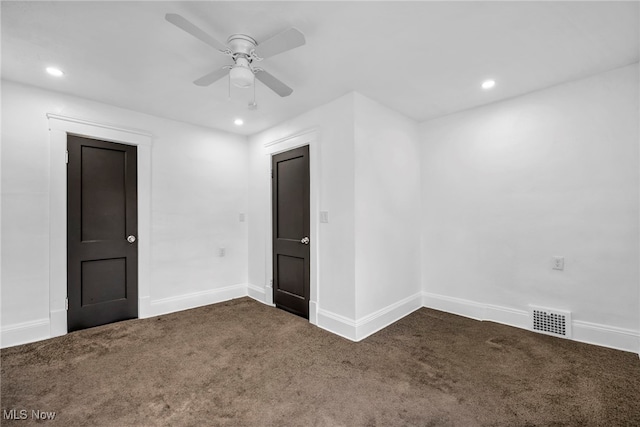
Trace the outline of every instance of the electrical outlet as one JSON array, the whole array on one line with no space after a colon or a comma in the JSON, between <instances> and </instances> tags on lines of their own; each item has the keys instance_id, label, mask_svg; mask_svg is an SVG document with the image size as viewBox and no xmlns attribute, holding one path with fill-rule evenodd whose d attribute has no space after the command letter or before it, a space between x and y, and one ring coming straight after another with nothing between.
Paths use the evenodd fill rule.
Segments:
<instances>
[{"instance_id":1,"label":"electrical outlet","mask_svg":"<svg viewBox=\"0 0 640 427\"><path fill-rule=\"evenodd\" d=\"M226 252L226 251L224 247L222 247L218 249L218 256L220 257L224 257Z\"/></svg>"},{"instance_id":2,"label":"electrical outlet","mask_svg":"<svg viewBox=\"0 0 640 427\"><path fill-rule=\"evenodd\" d=\"M245 222L245 213L239 213L239 221L241 222Z\"/></svg>"},{"instance_id":3,"label":"electrical outlet","mask_svg":"<svg viewBox=\"0 0 640 427\"><path fill-rule=\"evenodd\" d=\"M564 257L562 256L554 256L552 262L552 268L556 270L564 270Z\"/></svg>"},{"instance_id":4,"label":"electrical outlet","mask_svg":"<svg viewBox=\"0 0 640 427\"><path fill-rule=\"evenodd\" d=\"M328 211L320 211L320 223L328 223L329 221L328 215Z\"/></svg>"}]
</instances>

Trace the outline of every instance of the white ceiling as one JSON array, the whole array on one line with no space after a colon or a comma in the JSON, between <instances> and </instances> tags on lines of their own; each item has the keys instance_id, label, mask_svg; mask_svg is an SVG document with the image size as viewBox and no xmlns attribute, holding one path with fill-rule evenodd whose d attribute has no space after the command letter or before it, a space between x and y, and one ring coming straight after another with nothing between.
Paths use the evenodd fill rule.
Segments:
<instances>
[{"instance_id":1,"label":"white ceiling","mask_svg":"<svg viewBox=\"0 0 640 427\"><path fill-rule=\"evenodd\" d=\"M160 116L243 134L253 134L355 90L418 121L481 105L639 61L639 2L201 2L2 2L2 77L8 79ZM282 99L257 82L258 111L247 110L253 91L232 88L232 98L228 100L228 82L225 78L206 88L195 86L191 81L229 62L228 58L164 20L167 12L180 14L223 42L231 33L246 33L259 42L293 25L306 35L307 45L263 61L260 65L295 89L292 95ZM44 67L55 64L67 73L61 80L45 74ZM479 84L488 77L498 81L493 91L482 91ZM244 117L245 125L239 128L232 123L235 117Z\"/></svg>"}]
</instances>

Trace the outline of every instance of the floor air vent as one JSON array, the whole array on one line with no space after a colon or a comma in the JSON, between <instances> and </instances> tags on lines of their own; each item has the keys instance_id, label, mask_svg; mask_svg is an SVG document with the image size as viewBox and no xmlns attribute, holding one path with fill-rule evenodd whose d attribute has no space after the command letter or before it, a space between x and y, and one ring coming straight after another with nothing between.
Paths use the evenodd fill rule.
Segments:
<instances>
[{"instance_id":1,"label":"floor air vent","mask_svg":"<svg viewBox=\"0 0 640 427\"><path fill-rule=\"evenodd\" d=\"M531 312L532 330L544 334L566 338L571 338L571 312L534 306L530 306Z\"/></svg>"}]
</instances>

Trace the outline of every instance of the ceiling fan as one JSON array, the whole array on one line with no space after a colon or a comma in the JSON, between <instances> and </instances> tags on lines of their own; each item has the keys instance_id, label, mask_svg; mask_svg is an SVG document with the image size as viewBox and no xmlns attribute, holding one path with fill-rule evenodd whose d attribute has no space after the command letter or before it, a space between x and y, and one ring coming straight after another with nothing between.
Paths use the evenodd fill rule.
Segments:
<instances>
[{"instance_id":1,"label":"ceiling fan","mask_svg":"<svg viewBox=\"0 0 640 427\"><path fill-rule=\"evenodd\" d=\"M261 43L246 34L234 34L228 37L226 45L217 40L180 15L169 13L164 18L169 22L233 59L233 65L226 65L205 75L194 81L197 86L208 86L229 74L231 83L238 87L245 88L251 87L254 83L254 76L281 97L289 96L293 90L271 74L261 68L254 66L254 63L300 46L305 44L305 37L300 31L294 28L288 29Z\"/></svg>"}]
</instances>

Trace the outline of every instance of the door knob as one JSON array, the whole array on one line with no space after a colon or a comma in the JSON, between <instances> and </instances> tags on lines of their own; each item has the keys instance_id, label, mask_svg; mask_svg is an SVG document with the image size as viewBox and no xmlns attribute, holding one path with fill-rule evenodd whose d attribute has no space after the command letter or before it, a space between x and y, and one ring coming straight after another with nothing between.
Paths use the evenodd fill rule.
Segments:
<instances>
[{"instance_id":1,"label":"door knob","mask_svg":"<svg viewBox=\"0 0 640 427\"><path fill-rule=\"evenodd\" d=\"M132 235L130 235L127 237L127 241L130 243L134 243L136 241L136 237Z\"/></svg>"},{"instance_id":2,"label":"door knob","mask_svg":"<svg viewBox=\"0 0 640 427\"><path fill-rule=\"evenodd\" d=\"M310 241L309 237L306 237L302 238L300 242L303 244L307 245L311 242Z\"/></svg>"}]
</instances>

